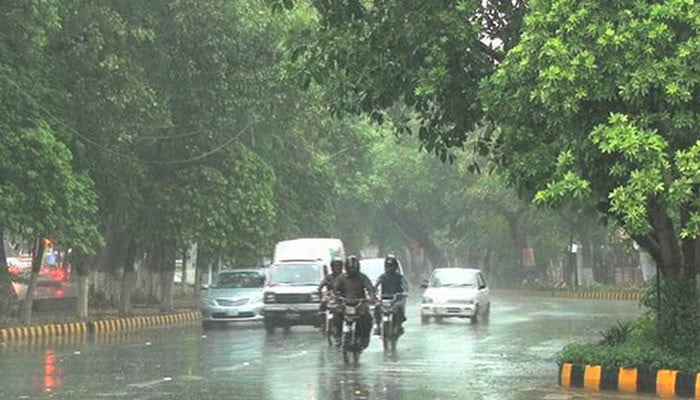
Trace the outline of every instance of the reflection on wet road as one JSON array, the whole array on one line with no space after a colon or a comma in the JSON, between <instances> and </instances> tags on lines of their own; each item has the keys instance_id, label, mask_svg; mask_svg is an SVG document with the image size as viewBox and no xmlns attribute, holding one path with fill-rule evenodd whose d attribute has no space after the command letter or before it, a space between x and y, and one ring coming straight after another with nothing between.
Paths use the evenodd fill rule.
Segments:
<instances>
[{"instance_id":1,"label":"reflection on wet road","mask_svg":"<svg viewBox=\"0 0 700 400\"><path fill-rule=\"evenodd\" d=\"M612 392L595 394L557 387L555 355L566 343L581 340L597 340L602 330L619 320L630 318L641 312L635 302L520 297L511 294L494 296L490 321L471 325L468 320L450 320L421 324L415 295L407 310L406 333L399 342L397 355L385 355L379 340L374 338L357 365L345 366L340 353L325 342L318 331L308 327L297 327L267 335L260 325L230 326L205 330L196 325L133 333L114 333L73 343L46 345L8 345L0 348L0 373L9 385L0 385L0 398L123 399L261 399L276 400L299 399L402 399L407 400L440 399L549 399L612 399L635 398Z\"/></svg>"}]
</instances>

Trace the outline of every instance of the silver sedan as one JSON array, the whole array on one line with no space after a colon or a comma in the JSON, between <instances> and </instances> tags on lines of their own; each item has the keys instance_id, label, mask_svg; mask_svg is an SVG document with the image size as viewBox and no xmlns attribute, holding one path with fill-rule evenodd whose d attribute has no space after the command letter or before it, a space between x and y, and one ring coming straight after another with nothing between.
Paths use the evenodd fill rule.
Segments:
<instances>
[{"instance_id":1,"label":"silver sedan","mask_svg":"<svg viewBox=\"0 0 700 400\"><path fill-rule=\"evenodd\" d=\"M212 285L207 288L202 288L199 301L203 325L209 325L218 322L253 321L262 321L262 314L263 304L262 300L265 281L265 271L261 268L250 268L248 269L235 269L220 271L214 277Z\"/></svg>"}]
</instances>

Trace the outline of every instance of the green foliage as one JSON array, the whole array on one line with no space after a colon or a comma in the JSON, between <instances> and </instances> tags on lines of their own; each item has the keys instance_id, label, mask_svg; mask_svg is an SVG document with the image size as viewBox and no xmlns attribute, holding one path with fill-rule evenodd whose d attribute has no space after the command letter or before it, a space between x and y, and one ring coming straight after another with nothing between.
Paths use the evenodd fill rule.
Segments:
<instances>
[{"instance_id":1,"label":"green foliage","mask_svg":"<svg viewBox=\"0 0 700 400\"><path fill-rule=\"evenodd\" d=\"M393 0L367 4L358 1L340 2L311 2L318 24L305 26L291 33L286 46L290 48L291 62L289 75L296 78L303 86L316 81L330 92L332 110L337 113L363 113L379 123L387 120L387 111L397 104L407 105L417 113L418 126L410 120L404 122L394 121L398 132L414 132L428 151L434 151L444 160L449 159L449 150L461 146L483 115L479 103L478 82L491 73L503 55L500 47L483 43L485 36L492 43L500 43L508 51L517 40L521 21L526 8L524 1L445 2L429 3L419 0ZM276 10L283 9L281 0L270 0Z\"/></svg>"},{"instance_id":2,"label":"green foliage","mask_svg":"<svg viewBox=\"0 0 700 400\"><path fill-rule=\"evenodd\" d=\"M667 183L680 178L680 168L669 164L675 150L683 154L695 145L694 120L687 118L697 101L680 87L688 88L697 85L698 77L691 77L692 64L687 57L698 50L698 39L690 33L697 22L697 9L682 0L672 4L635 7L631 0L601 8L600 3L532 2L522 40L508 55L498 71L483 85L487 108L502 127L504 163L512 181L539 190L538 201L553 202L565 196L574 197L588 186L595 196L611 196L611 212L619 216L630 230L637 232L649 229L644 222L646 199L668 192ZM531 162L532 156L543 151L566 155L568 169L557 171L551 161ZM688 179L676 193L688 193ZM692 161L685 176L691 176L696 169ZM660 103L666 111L660 112L652 105ZM539 131L538 140L531 141L534 131ZM625 109L624 115L613 111Z\"/></svg>"},{"instance_id":3,"label":"green foliage","mask_svg":"<svg viewBox=\"0 0 700 400\"><path fill-rule=\"evenodd\" d=\"M601 345L613 346L621 345L628 341L633 331L633 326L631 322L621 322L617 321L619 322L615 325L602 332L601 333L602 337Z\"/></svg>"}]
</instances>

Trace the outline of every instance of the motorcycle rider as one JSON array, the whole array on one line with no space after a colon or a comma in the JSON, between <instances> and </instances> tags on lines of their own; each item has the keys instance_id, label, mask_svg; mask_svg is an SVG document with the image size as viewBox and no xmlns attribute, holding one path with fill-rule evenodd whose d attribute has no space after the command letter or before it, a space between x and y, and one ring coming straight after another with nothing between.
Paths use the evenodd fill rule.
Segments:
<instances>
[{"instance_id":1,"label":"motorcycle rider","mask_svg":"<svg viewBox=\"0 0 700 400\"><path fill-rule=\"evenodd\" d=\"M384 264L385 272L378 277L375 288L379 294L379 299L392 299L396 294L403 295L400 299L396 317L399 322L398 330L401 335L403 332L402 323L406 320L405 313L405 295L408 293L409 287L407 280L398 270L398 260L394 255L390 254L385 257ZM377 306L374 310L375 329L374 334L380 336L382 322L381 307Z\"/></svg>"},{"instance_id":2,"label":"motorcycle rider","mask_svg":"<svg viewBox=\"0 0 700 400\"><path fill-rule=\"evenodd\" d=\"M350 299L365 299L369 298L369 303L373 305L376 301L374 287L368 277L360 272L360 267L359 260L355 255L351 255L346 258L345 269L346 273L336 280L334 286L334 291L337 296L344 297ZM365 303L359 313L361 322L358 326L358 334L363 340L363 349L369 345L372 321L370 314L369 306Z\"/></svg>"},{"instance_id":3,"label":"motorcycle rider","mask_svg":"<svg viewBox=\"0 0 700 400\"><path fill-rule=\"evenodd\" d=\"M321 294L322 298L320 305L320 318L321 322L320 326L323 327L323 319L330 300L329 295L332 295L335 281L342 276L343 272L344 263L342 259L333 259L330 264L332 271L323 278L319 285L319 293ZM342 325L342 320L335 312L333 319L336 329L335 328L336 343L339 343Z\"/></svg>"}]
</instances>

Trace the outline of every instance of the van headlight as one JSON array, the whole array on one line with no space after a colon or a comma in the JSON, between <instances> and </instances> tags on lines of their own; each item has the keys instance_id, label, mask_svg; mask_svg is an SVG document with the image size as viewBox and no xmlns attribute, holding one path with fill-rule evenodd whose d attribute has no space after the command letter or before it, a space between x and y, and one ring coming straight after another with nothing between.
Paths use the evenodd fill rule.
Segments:
<instances>
[{"instance_id":1,"label":"van headlight","mask_svg":"<svg viewBox=\"0 0 700 400\"><path fill-rule=\"evenodd\" d=\"M320 294L315 292L310 294L310 301L313 302L320 302L321 298Z\"/></svg>"},{"instance_id":2,"label":"van headlight","mask_svg":"<svg viewBox=\"0 0 700 400\"><path fill-rule=\"evenodd\" d=\"M273 293L265 293L263 298L263 302L266 303L275 303L276 301L275 294Z\"/></svg>"}]
</instances>

